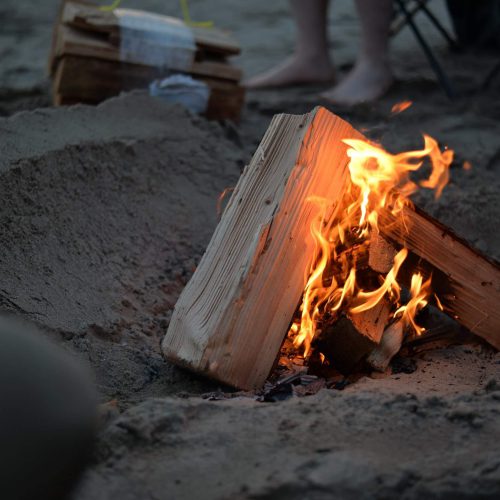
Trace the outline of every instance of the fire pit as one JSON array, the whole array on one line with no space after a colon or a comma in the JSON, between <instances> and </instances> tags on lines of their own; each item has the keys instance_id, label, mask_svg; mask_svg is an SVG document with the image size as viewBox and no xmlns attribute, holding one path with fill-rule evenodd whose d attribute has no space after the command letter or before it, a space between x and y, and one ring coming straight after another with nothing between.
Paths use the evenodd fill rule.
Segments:
<instances>
[{"instance_id":1,"label":"fire pit","mask_svg":"<svg viewBox=\"0 0 500 500\"><path fill-rule=\"evenodd\" d=\"M435 140L425 135L423 149L393 155L367 140L342 119L319 107L306 116L277 115L235 189L199 267L178 301L161 349L169 359L234 386L248 389L261 387L268 376L286 336L287 356L302 358L305 365L327 365L342 373L351 373L366 364L382 372L399 349L404 338L426 335L417 314L430 303L499 349L500 314L496 306L500 297L500 267L467 245L444 226L414 207L408 198L419 188L432 189L438 198L448 181L453 152L439 147ZM426 167L429 162L429 174L417 183L410 174Z\"/></svg>"}]
</instances>

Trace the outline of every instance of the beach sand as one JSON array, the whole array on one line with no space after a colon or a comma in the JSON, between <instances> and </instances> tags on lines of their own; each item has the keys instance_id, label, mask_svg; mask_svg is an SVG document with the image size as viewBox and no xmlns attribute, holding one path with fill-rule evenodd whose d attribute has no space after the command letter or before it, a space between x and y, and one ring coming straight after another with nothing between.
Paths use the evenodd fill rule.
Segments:
<instances>
[{"instance_id":1,"label":"beach sand","mask_svg":"<svg viewBox=\"0 0 500 500\"><path fill-rule=\"evenodd\" d=\"M0 191L3 204L1 215L0 304L5 314L18 314L38 325L42 333L92 369L105 414L92 461L73 496L74 500L124 499L221 499L498 498L500 491L500 420L500 356L487 346L476 342L428 351L415 356L413 373L399 373L373 378L365 376L342 391L324 389L314 396L264 404L164 362L159 347L177 298L195 268L217 223L216 203L220 191L235 184L275 113L304 113L323 103L317 87L249 92L240 124L210 122L138 92L115 98L97 107L50 108L50 87L45 71L57 1L2 0L0 15L5 27L0 37ZM482 85L498 58L496 54L453 53L423 19L422 28L460 95L454 102L445 97L413 36L406 30L393 40L392 55L397 81L388 94L375 103L349 108L329 108L393 152L422 147L424 132L455 151L450 183L438 201L429 193L419 193L414 201L490 257L500 260L500 103L498 99L499 78L486 89ZM234 60L249 76L285 58L293 45L293 27L286 2L191 1L192 16L231 30L242 43L242 55ZM354 61L359 30L351 1L334 1L329 20L333 56L341 76ZM177 2L125 1L123 5L179 15ZM390 115L393 103L411 99L413 105L400 115ZM442 2L432 2L436 11L448 22Z\"/></svg>"}]
</instances>

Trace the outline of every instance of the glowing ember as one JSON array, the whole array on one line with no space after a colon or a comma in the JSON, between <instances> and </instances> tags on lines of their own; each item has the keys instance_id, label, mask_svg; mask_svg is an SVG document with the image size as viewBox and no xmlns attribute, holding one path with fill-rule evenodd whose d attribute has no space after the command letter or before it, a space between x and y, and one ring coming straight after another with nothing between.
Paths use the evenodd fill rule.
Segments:
<instances>
[{"instance_id":1,"label":"glowing ember","mask_svg":"<svg viewBox=\"0 0 500 500\"><path fill-rule=\"evenodd\" d=\"M365 284L359 274L361 257L369 252L370 236L379 232L380 215L387 211L404 224L402 208L411 203L408 197L420 187L436 190L434 195L438 198L449 179L449 167L453 158L452 150L440 150L436 141L428 136L424 136L424 149L392 155L376 144L362 140L352 139L344 141L348 146L350 181L341 205L333 206L327 199L313 198L306 200L318 206L318 213L312 222L310 230L315 243L315 250L311 258L300 311L300 317L291 327L289 334L296 347L302 347L305 356L310 355L312 342L326 320L332 321L342 310L352 316L372 308L386 297L392 305L391 320L399 320L406 328L412 328L418 335L425 331L414 320L419 310L426 306L432 294L431 277L425 280L421 274L415 273L411 279L410 298L406 304L401 304L401 287L397 280L398 273L408 254L407 248L403 248L395 255L392 267L385 276L379 275L379 283ZM417 183L410 179L411 173L421 168L426 157L430 160L431 170L429 177Z\"/></svg>"},{"instance_id":2,"label":"glowing ember","mask_svg":"<svg viewBox=\"0 0 500 500\"><path fill-rule=\"evenodd\" d=\"M217 200L216 208L216 212L219 220L222 215L223 210L222 207L223 203L228 194L234 191L235 187L226 187L220 194Z\"/></svg>"},{"instance_id":3,"label":"glowing ember","mask_svg":"<svg viewBox=\"0 0 500 500\"><path fill-rule=\"evenodd\" d=\"M410 107L412 106L413 102L408 100L404 101L394 104L391 109L391 112L393 115L398 114L404 111Z\"/></svg>"}]
</instances>

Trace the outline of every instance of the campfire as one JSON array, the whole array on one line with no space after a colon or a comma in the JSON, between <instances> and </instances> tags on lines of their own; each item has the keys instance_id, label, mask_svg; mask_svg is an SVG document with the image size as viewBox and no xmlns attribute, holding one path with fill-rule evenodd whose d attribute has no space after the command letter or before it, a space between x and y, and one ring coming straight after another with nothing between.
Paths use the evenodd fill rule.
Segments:
<instances>
[{"instance_id":1,"label":"campfire","mask_svg":"<svg viewBox=\"0 0 500 500\"><path fill-rule=\"evenodd\" d=\"M425 330L415 321L416 314L433 299L440 306L439 298L432 292L432 275L424 280L422 273L416 270L411 277L410 295L406 301L402 299L402 287L398 280L398 274L409 252L405 245L397 252L380 234L379 225L387 224L387 220L380 220L380 215L386 210L395 218L398 224L405 225L404 207L411 206L410 195L420 187L434 189L436 197L440 195L449 178L449 167L453 158L452 150L441 152L436 141L425 135L425 147L421 150L393 155L369 141L357 139L346 139L349 177L346 193L337 205L333 207L329 199L311 197L305 201L316 204L318 212L311 225L310 231L315 243L315 249L307 270L307 281L297 319L292 324L289 333L295 347L302 349L305 358L312 356L315 342L321 362L332 363L342 371L353 371L358 361L366 354L374 369L385 370L392 355L398 351L405 333L419 335ZM426 157L431 161L431 171L429 177L416 185L409 175L423 166ZM362 339L353 345L353 335ZM328 352L320 351L322 345Z\"/></svg>"},{"instance_id":2,"label":"campfire","mask_svg":"<svg viewBox=\"0 0 500 500\"><path fill-rule=\"evenodd\" d=\"M262 387L279 354L310 366L326 366L345 374L367 367L383 372L405 339L426 334L417 316L430 303L499 349L500 314L496 305L500 296L500 268L437 222L413 206L409 197L418 189L431 189L438 199L448 182L453 153L425 135L423 149L392 155L322 107L305 116L277 115L234 191L202 261L179 300L161 348L169 359L235 386L247 389Z\"/></svg>"}]
</instances>

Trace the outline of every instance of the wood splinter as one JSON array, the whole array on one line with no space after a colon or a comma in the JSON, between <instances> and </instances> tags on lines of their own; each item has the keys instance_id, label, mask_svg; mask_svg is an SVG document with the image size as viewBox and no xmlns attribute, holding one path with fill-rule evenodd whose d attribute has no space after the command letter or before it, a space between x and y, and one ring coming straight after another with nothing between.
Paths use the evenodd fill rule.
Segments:
<instances>
[{"instance_id":1,"label":"wood splinter","mask_svg":"<svg viewBox=\"0 0 500 500\"><path fill-rule=\"evenodd\" d=\"M275 116L251 162L245 169L226 207L206 252L176 305L167 333L162 343L162 351L168 359L231 385L246 389L260 388L267 378L282 344L306 284L305 270L314 251L315 243L310 231L311 223L317 215L317 207L309 201L314 196L338 202L343 199L349 182L347 147L342 140L363 137L347 123L323 108L317 108L304 116L280 115Z\"/></svg>"}]
</instances>

